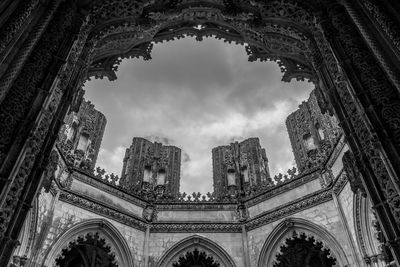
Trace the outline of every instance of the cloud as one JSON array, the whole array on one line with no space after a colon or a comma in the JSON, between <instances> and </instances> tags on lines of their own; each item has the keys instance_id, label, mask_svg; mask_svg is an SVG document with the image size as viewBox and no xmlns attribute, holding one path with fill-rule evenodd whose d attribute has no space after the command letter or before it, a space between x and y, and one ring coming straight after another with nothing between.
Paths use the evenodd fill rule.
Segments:
<instances>
[{"instance_id":1,"label":"cloud","mask_svg":"<svg viewBox=\"0 0 400 267\"><path fill-rule=\"evenodd\" d=\"M191 160L191 159L189 155L189 154L184 151L182 151L182 164L186 164L190 162Z\"/></svg>"},{"instance_id":2,"label":"cloud","mask_svg":"<svg viewBox=\"0 0 400 267\"><path fill-rule=\"evenodd\" d=\"M215 39L206 39L199 43L190 37L182 40L155 45L152 55L153 59L149 61L136 60L124 60L119 68L117 81L96 80L86 83L86 98L92 101L100 111L106 115L108 121L98 161L98 165L118 173L122 167L124 148L130 146L134 136L144 137L154 141L177 146L182 149L181 190L189 192L198 191L204 192L212 191L212 148L251 137L259 137L262 145L266 150L272 175L284 171L293 166L294 160L285 124L286 117L297 108L300 103L307 98L311 90L311 84L303 82L282 83L279 67L273 62L248 62L244 47L227 44Z\"/></svg>"}]
</instances>

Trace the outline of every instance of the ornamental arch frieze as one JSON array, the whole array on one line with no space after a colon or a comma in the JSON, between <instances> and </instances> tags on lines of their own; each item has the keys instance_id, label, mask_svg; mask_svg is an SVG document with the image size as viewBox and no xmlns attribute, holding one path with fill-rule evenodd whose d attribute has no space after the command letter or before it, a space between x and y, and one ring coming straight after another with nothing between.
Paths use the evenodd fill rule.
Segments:
<instances>
[{"instance_id":1,"label":"ornamental arch frieze","mask_svg":"<svg viewBox=\"0 0 400 267\"><path fill-rule=\"evenodd\" d=\"M330 251L330 257L336 260L336 267L345 267L350 266L344 250L337 240L323 227L304 219L296 218L289 218L284 220L274 228L274 229L269 235L263 246L258 261L258 267L274 266L277 256L281 251L282 247L284 247L287 240L299 236L304 235L318 243L322 243L324 248Z\"/></svg>"},{"instance_id":2,"label":"ornamental arch frieze","mask_svg":"<svg viewBox=\"0 0 400 267\"><path fill-rule=\"evenodd\" d=\"M156 267L166 267L175 266L172 264L177 264L176 266L180 266L179 262L192 253L197 253L204 256L205 260L207 258L215 264L215 266L226 267L237 267L234 261L222 247L213 241L200 235L194 235L186 238L180 241L167 250L157 263Z\"/></svg>"},{"instance_id":3,"label":"ornamental arch frieze","mask_svg":"<svg viewBox=\"0 0 400 267\"><path fill-rule=\"evenodd\" d=\"M363 27L363 35L359 29L360 21L354 22L355 5L345 5L349 0L334 1L324 0L235 1L231 0L181 1L149 1L103 0L69 1L43 0L42 6L33 1L16 12L0 4L0 11L6 10L7 17L0 20L0 36L7 36L0 43L0 62L10 61L15 63L1 65L5 69L0 74L0 265L9 260L22 226L18 221L23 221L41 183L44 170L58 131L67 112L79 106L84 81L90 77L115 79L118 65L123 58L142 57L146 60L151 58L152 43L172 40L189 35L199 39L211 36L230 42L244 44L250 60L272 60L278 63L283 73L283 80L308 79L318 86L319 103L335 114L340 122L363 178L363 184L366 189L388 242L397 261L400 257L400 94L393 75L392 64L383 64L387 59L380 53L374 53L370 46L373 42L365 40L367 28ZM18 42L19 35L28 38L12 48L11 42ZM30 27L26 27L27 21L34 21Z\"/></svg>"},{"instance_id":4,"label":"ornamental arch frieze","mask_svg":"<svg viewBox=\"0 0 400 267\"><path fill-rule=\"evenodd\" d=\"M89 219L74 225L62 233L48 249L44 258L42 265L45 266L56 266L56 260L57 260L63 257L63 251L69 250L71 244L78 241L87 239L88 235L97 237L104 242L106 247L110 249L110 252L114 259L114 265L122 267L128 267L135 266L132 255L126 240L125 239L115 226L105 219Z\"/></svg>"}]
</instances>

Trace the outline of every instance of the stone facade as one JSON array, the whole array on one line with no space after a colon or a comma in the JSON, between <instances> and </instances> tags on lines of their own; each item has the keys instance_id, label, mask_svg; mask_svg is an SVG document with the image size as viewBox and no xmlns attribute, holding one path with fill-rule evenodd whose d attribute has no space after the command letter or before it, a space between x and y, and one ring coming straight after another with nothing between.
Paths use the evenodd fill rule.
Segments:
<instances>
[{"instance_id":1,"label":"stone facade","mask_svg":"<svg viewBox=\"0 0 400 267\"><path fill-rule=\"evenodd\" d=\"M43 189L37 200L37 208L31 210L20 238L22 244L15 252L11 266L21 266L22 261L27 267L52 266L57 262L64 263L64 258L73 257L74 244L86 245L95 239L109 247L112 254L101 253L102 260L118 266L164 267L191 264L191 253L198 253L198 259L209 260L208 266L234 267L275 266L278 255L284 255L281 248L287 245L287 241L302 237L322 245L329 260L341 267L360 266L371 266L384 267L393 259L376 237L378 231L374 226L371 206L361 191L354 189L348 179L351 167L346 159L349 149L343 138L339 136L330 150L329 156L315 168L295 174L293 170L287 175L275 175L274 180L270 177L265 150L261 148L258 138L252 138L213 149L214 174L218 174L227 179L227 170L242 170L245 165L249 171L247 178L242 171L240 176L235 176L235 187L221 187L215 186L215 192L205 197L196 194L188 197L176 187L176 195L152 197L158 191L146 191L142 184L157 184L157 176L143 177L143 171L146 166L155 173L161 168L176 167L179 175L180 152L178 148L151 142L142 138L135 138L124 159L123 173L121 179L90 170L67 160L61 145L56 147L59 161L49 190ZM134 181L139 181L140 187L135 192L128 185ZM240 188L240 182L244 187L241 194L236 194ZM301 112L307 103L303 103L297 112ZM329 129L322 129L325 134Z\"/></svg>"},{"instance_id":2,"label":"stone facade","mask_svg":"<svg viewBox=\"0 0 400 267\"><path fill-rule=\"evenodd\" d=\"M252 187L256 187L262 184L272 184L268 164L268 160L265 149L261 147L258 138L251 138L240 142L235 142L225 146L219 146L212 149L213 169L213 182L215 195L217 198L221 198L232 193L238 189L243 190L247 190Z\"/></svg>"},{"instance_id":3,"label":"stone facade","mask_svg":"<svg viewBox=\"0 0 400 267\"><path fill-rule=\"evenodd\" d=\"M130 148L126 150L125 156L123 160L123 167L120 181L120 185L124 188L133 192L144 190L163 189L160 193L174 197L178 196L180 183L181 151L178 147L172 146L166 146L156 142L153 143L145 139L136 137L134 137Z\"/></svg>"},{"instance_id":4,"label":"stone facade","mask_svg":"<svg viewBox=\"0 0 400 267\"><path fill-rule=\"evenodd\" d=\"M302 172L317 167L324 162L333 150L339 137L341 134L337 119L335 117L328 114L323 114L318 104L314 90L310 95L309 99L301 104L298 110L289 115L286 121L286 124L293 150L297 166L300 172Z\"/></svg>"},{"instance_id":5,"label":"stone facade","mask_svg":"<svg viewBox=\"0 0 400 267\"><path fill-rule=\"evenodd\" d=\"M63 125L59 134L59 141L58 145L63 149L66 155L73 155L75 165L81 168L94 169L95 167L106 124L107 122L105 117L102 113L95 109L93 104L89 101L83 100L79 108L79 112L71 112L66 116L64 125Z\"/></svg>"}]
</instances>

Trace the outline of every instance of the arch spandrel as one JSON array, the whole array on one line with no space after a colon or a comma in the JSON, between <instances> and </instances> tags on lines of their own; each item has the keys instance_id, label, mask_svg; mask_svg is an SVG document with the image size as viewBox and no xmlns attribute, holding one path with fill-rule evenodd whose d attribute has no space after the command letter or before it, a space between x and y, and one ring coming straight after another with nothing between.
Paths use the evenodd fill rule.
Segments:
<instances>
[{"instance_id":1,"label":"arch spandrel","mask_svg":"<svg viewBox=\"0 0 400 267\"><path fill-rule=\"evenodd\" d=\"M195 249L201 252L205 252L209 256L213 258L215 262L220 264L220 267L236 267L236 264L226 251L219 245L213 241L209 239L199 235L193 235L182 240L177 243L167 250L157 263L156 267L170 267L174 263L179 261L179 257L184 257L187 252L193 252Z\"/></svg>"},{"instance_id":2,"label":"arch spandrel","mask_svg":"<svg viewBox=\"0 0 400 267\"><path fill-rule=\"evenodd\" d=\"M336 266L341 267L346 267L350 266L344 250L336 239L323 227L304 219L296 218L287 218L277 225L274 229L268 236L261 250L258 260L258 267L272 266L276 259L276 255L280 252L281 247L285 245L287 238L292 238L294 232L298 235L303 233L307 236L312 237L318 242L322 243L324 247L330 250L330 256L336 259Z\"/></svg>"},{"instance_id":3,"label":"arch spandrel","mask_svg":"<svg viewBox=\"0 0 400 267\"><path fill-rule=\"evenodd\" d=\"M55 266L55 260L61 256L64 249L68 249L70 242L74 242L79 238L85 238L89 234L93 235L97 233L101 239L104 239L107 246L111 247L111 251L115 256L115 261L118 266L123 267L135 267L133 258L126 240L125 239L115 226L105 219L90 219L78 223L72 226L61 234L46 252L43 263L44 266Z\"/></svg>"}]
</instances>

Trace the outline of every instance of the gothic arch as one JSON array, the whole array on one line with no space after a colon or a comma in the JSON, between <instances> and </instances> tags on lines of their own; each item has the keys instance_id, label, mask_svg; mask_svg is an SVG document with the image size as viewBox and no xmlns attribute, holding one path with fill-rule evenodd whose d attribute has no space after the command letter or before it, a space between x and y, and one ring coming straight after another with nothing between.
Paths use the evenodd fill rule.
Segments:
<instances>
[{"instance_id":1,"label":"gothic arch","mask_svg":"<svg viewBox=\"0 0 400 267\"><path fill-rule=\"evenodd\" d=\"M307 220L296 218L287 218L275 227L266 240L261 251L258 262L258 267L273 266L276 256L279 252L281 247L285 244L287 238L291 238L294 230L298 234L304 233L308 236L313 236L315 240L323 243L324 247L328 248L332 254L329 254L337 260L336 265L342 267L350 265L344 251L338 242L326 229Z\"/></svg>"},{"instance_id":2,"label":"gothic arch","mask_svg":"<svg viewBox=\"0 0 400 267\"><path fill-rule=\"evenodd\" d=\"M31 256L32 250L36 236L38 215L38 208L39 202L37 198L35 198L31 209L30 209L23 225L22 231L20 233L19 239L20 245L15 249L14 253L14 257L21 258L30 258Z\"/></svg>"},{"instance_id":3,"label":"gothic arch","mask_svg":"<svg viewBox=\"0 0 400 267\"><path fill-rule=\"evenodd\" d=\"M368 197L363 196L361 192L357 192L354 196L353 204L354 206L354 224L357 242L358 245L362 254L362 256L366 264L370 264L373 262L379 266L387 266L382 256L382 253L379 249L380 244L376 236L377 234L375 229L373 225L372 210L372 206L370 201Z\"/></svg>"},{"instance_id":4,"label":"gothic arch","mask_svg":"<svg viewBox=\"0 0 400 267\"><path fill-rule=\"evenodd\" d=\"M84 238L88 234L93 234L98 233L101 239L105 239L107 245L111 247L111 253L114 253L117 265L121 267L133 267L134 265L133 259L128 245L125 239L115 226L105 219L90 219L76 224L60 235L50 247L47 252L42 265L51 267L54 266L56 259L61 256L62 250L68 248L70 242L75 241L80 237Z\"/></svg>"},{"instance_id":5,"label":"gothic arch","mask_svg":"<svg viewBox=\"0 0 400 267\"><path fill-rule=\"evenodd\" d=\"M225 250L219 245L213 241L199 235L193 235L182 240L177 243L167 250L161 258L156 266L159 267L167 267L172 266L172 263L178 261L179 257L184 256L188 252L194 251L196 249L201 252L205 251L207 255L213 257L214 261L219 263L221 267L236 267L235 263Z\"/></svg>"}]
</instances>

